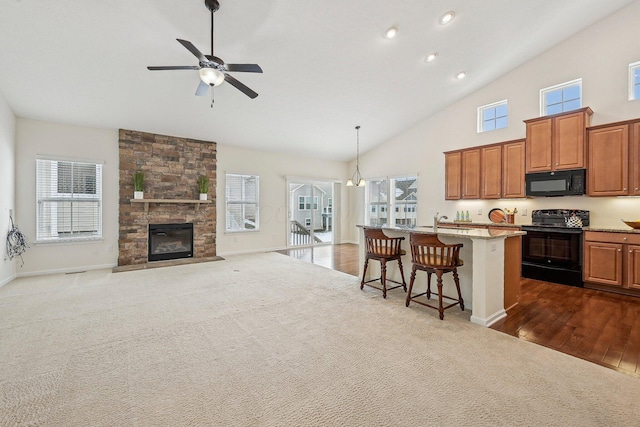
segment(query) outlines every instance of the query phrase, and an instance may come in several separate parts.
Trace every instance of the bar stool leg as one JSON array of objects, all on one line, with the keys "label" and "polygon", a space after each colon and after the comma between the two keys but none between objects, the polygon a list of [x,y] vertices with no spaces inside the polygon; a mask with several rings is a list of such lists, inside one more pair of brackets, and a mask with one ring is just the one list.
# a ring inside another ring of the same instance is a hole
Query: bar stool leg
[{"label": "bar stool leg", "polygon": [[431,297],[431,277],[432,273],[428,271],[427,274],[427,289],[426,293],[428,301]]},{"label": "bar stool leg", "polygon": [[403,271],[403,267],[402,262],[400,258],[398,258],[398,262],[401,275],[402,279],[402,285],[405,292],[407,292],[407,288],[405,280]]},{"label": "bar stool leg", "polygon": [[381,268],[381,279],[383,294],[383,298],[387,299],[386,298],[387,294],[386,283],[386,258],[385,260],[384,258],[380,260]]},{"label": "bar stool leg", "polygon": [[411,299],[412,291],[416,275],[416,270],[417,270],[415,265],[413,265],[412,270],[410,277],[410,282],[408,292],[406,297],[406,301],[405,303],[406,307],[409,307]]},{"label": "bar stool leg", "polygon": [[364,267],[363,274],[360,286],[360,289],[363,290],[365,283],[365,279],[369,261],[369,257],[365,258],[365,262]]},{"label": "bar stool leg", "polygon": [[442,296],[443,289],[442,272],[441,270],[436,270],[437,280],[438,293],[439,305],[439,316],[440,320],[443,320],[444,316],[444,312]]},{"label": "bar stool leg", "polygon": [[460,288],[459,279],[457,272],[457,269],[453,269],[453,275],[454,281],[456,285],[457,291],[458,293],[460,306],[462,311],[464,311],[464,302],[462,297]]}]

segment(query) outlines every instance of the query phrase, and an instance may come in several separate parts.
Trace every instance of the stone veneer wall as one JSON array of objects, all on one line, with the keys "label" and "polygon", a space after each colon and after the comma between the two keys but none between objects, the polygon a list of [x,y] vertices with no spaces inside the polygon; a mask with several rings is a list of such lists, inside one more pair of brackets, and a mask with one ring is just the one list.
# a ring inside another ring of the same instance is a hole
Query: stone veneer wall
[{"label": "stone veneer wall", "polygon": [[[147,263],[148,253],[148,225],[167,223],[194,223],[194,258],[204,258],[216,256],[216,143],[120,129],[119,134],[119,249],[118,266]],[[208,199],[213,203],[200,205],[190,204],[172,204],[150,203],[147,215],[144,209],[144,204],[129,202],[133,197],[133,176],[136,171],[142,171],[145,175],[144,199],[180,199],[197,200],[200,196],[196,177],[206,174],[210,179]]]}]

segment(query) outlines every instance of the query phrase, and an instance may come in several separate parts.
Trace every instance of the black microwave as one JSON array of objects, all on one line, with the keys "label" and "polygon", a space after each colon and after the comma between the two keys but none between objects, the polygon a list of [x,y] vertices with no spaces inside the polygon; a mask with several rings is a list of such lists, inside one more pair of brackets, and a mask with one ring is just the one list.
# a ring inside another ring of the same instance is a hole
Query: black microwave
[{"label": "black microwave", "polygon": [[564,170],[551,172],[535,173],[529,173],[525,175],[526,191],[526,196],[530,197],[543,196],[554,196],[581,195],[585,194],[585,169],[577,169],[573,170]]}]

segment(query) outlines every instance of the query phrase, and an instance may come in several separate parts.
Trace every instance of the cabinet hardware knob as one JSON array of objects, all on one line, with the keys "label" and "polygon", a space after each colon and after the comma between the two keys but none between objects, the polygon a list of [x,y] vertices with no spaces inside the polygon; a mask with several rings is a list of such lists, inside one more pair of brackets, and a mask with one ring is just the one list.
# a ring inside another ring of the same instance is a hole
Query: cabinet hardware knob
[{"label": "cabinet hardware knob", "polygon": [[618,249],[617,252],[621,252],[621,249]]},{"label": "cabinet hardware knob", "polygon": [[629,253],[633,253],[633,251],[631,250],[629,250]]},{"label": "cabinet hardware knob", "polygon": [[624,187],[623,190],[626,191],[627,189],[628,188]]},{"label": "cabinet hardware knob", "polygon": [[627,241],[627,237],[624,237],[623,240],[626,241]]},{"label": "cabinet hardware knob", "polygon": [[546,165],[549,167],[552,165],[550,164]]},{"label": "cabinet hardware knob", "polygon": [[557,162],[556,165],[557,166],[560,164]]},{"label": "cabinet hardware knob", "polygon": [[636,186],[635,191],[638,191],[638,187],[637,188]]}]

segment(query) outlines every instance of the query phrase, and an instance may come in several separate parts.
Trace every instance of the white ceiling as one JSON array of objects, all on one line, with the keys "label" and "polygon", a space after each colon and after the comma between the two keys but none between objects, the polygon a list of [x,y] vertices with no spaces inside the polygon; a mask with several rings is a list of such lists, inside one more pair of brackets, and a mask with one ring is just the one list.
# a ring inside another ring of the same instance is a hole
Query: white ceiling
[{"label": "white ceiling", "polygon": [[[215,54],[228,63],[258,63],[265,74],[231,73],[260,95],[252,100],[227,83],[215,89],[215,106],[210,108],[210,97],[194,97],[199,80],[197,71],[147,71],[147,65],[197,65],[197,59],[175,40],[188,39],[205,54],[210,54],[210,15],[202,0],[54,0],[0,0],[0,91],[17,116],[97,128],[121,128],[201,139],[262,150],[284,151],[327,159],[348,160],[355,158],[355,126],[359,124],[361,153],[391,138],[444,107],[460,99],[634,0],[399,0],[220,0],[221,8],[215,15]],[[445,27],[437,19],[449,9],[456,11],[456,19]],[[383,32],[394,24],[400,29],[396,40],[384,39]],[[431,51],[439,52],[437,60],[427,64],[423,58]],[[462,69],[469,74],[463,81],[453,77]]]}]

